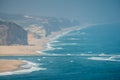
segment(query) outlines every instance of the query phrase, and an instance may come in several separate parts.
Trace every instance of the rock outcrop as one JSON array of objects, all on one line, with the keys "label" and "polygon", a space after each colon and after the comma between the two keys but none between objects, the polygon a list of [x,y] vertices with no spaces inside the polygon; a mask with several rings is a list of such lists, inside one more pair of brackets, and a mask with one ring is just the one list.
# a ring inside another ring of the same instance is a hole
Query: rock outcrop
[{"label": "rock outcrop", "polygon": [[0,21],[0,45],[27,45],[28,44],[27,39],[27,32],[18,25],[12,22]]}]

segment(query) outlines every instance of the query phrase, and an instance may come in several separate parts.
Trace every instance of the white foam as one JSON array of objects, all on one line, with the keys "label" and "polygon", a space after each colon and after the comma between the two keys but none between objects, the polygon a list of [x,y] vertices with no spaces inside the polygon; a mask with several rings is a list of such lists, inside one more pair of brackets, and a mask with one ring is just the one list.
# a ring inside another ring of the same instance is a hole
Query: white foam
[{"label": "white foam", "polygon": [[45,50],[53,50],[56,49],[51,46],[51,43],[47,43],[46,46],[47,44],[47,49]]},{"label": "white foam", "polygon": [[100,56],[106,56],[106,54],[102,53],[100,54],[98,55]]},{"label": "white foam", "polygon": [[80,57],[78,56],[89,57],[107,57],[116,58],[116,59],[120,58],[120,55],[107,54],[103,53],[99,54],[95,54],[91,53],[90,54],[86,53],[76,54],[69,54],[71,53],[65,54],[61,54],[49,53],[44,53],[41,55],[45,57],[46,56],[76,56]]},{"label": "white foam", "polygon": [[50,43],[47,43],[47,48],[50,49],[52,48]]},{"label": "white foam", "polygon": [[71,53],[65,54],[58,54],[50,53],[52,54],[46,53],[42,54],[45,56],[87,56],[85,57],[90,56],[98,56],[98,54],[69,54]]},{"label": "white foam", "polygon": [[46,54],[45,52],[44,56],[81,56],[81,54],[68,54],[70,53],[66,54],[53,54],[55,53],[47,54],[49,53]]},{"label": "white foam", "polygon": [[75,62],[73,61],[75,60],[70,60],[71,63]]},{"label": "white foam", "polygon": [[78,40],[80,39],[74,38],[68,38],[68,40]]},{"label": "white foam", "polygon": [[[65,35],[69,33],[70,32],[77,30],[83,29],[84,28],[89,27],[93,25],[97,25],[95,24],[83,24],[80,26],[74,26],[69,28],[63,29],[59,32],[59,35],[55,36],[51,35],[47,37],[49,38],[51,42],[47,43],[47,47],[46,45],[47,49],[45,50],[54,50],[54,49],[51,45],[52,41],[53,43],[56,42],[60,42],[56,40],[59,38],[60,38],[60,37]],[[61,44],[64,45],[77,45],[77,43],[71,43],[69,44]],[[71,38],[74,39],[76,38]],[[82,34],[84,34],[83,32]]]},{"label": "white foam", "polygon": [[57,43],[61,41],[55,40],[50,43]]},{"label": "white foam", "polygon": [[107,61],[115,61],[119,62],[120,60],[118,60],[114,57],[89,57],[88,59],[92,60],[96,60]]},{"label": "white foam", "polygon": [[61,46],[70,45],[78,45],[78,43],[63,43],[59,44],[56,44]]},{"label": "white foam", "polygon": [[58,54],[50,53],[52,54],[45,53],[44,56],[66,56],[66,54]]},{"label": "white foam", "polygon": [[38,53],[42,53],[42,51],[35,51]]},{"label": "white foam", "polygon": [[46,70],[46,68],[41,68],[40,69],[39,64],[28,61],[24,61],[26,60],[22,61],[26,63],[26,64],[21,66],[22,69],[13,71],[3,72],[0,73],[0,76],[10,75],[21,74],[25,74],[33,72],[33,71]]},{"label": "white foam", "polygon": [[[55,47],[54,49],[54,44],[51,44],[52,42],[48,43],[47,42],[46,47],[48,49],[42,50],[44,51],[49,50],[62,49],[64,48],[60,47]],[[58,43],[57,45],[59,45]]]},{"label": "white foam", "polygon": [[72,54],[67,54],[69,56]]},{"label": "white foam", "polygon": [[47,57],[42,57],[44,59]]},{"label": "white foam", "polygon": [[38,58],[37,60],[39,61],[42,60]]},{"label": "white foam", "polygon": [[61,47],[56,47],[58,48],[54,48],[57,49],[64,49]]},{"label": "white foam", "polygon": [[86,54],[82,53],[79,55],[84,56],[97,56],[97,54]]},{"label": "white foam", "polygon": [[45,50],[54,50],[59,48],[55,48],[53,47],[60,46],[64,46],[69,45],[67,46],[72,45],[78,45],[78,43],[58,43],[57,45],[55,44],[47,43],[47,49]]},{"label": "white foam", "polygon": [[86,33],[85,32],[81,32],[80,35],[85,35]]},{"label": "white foam", "polygon": [[[51,42],[47,43],[46,46],[47,50],[46,48],[44,51],[49,50],[54,50],[56,49],[52,47],[51,44],[51,43],[58,42],[60,42],[56,40],[59,38],[60,38],[60,37],[65,35],[72,31],[78,30],[91,26],[96,24],[84,24],[80,26],[74,26],[69,28],[63,29],[59,32],[59,35],[55,36],[51,35],[47,37],[49,38]],[[60,44],[61,45],[78,45],[78,43],[62,43],[64,44]],[[74,39],[76,38],[71,38]],[[38,50],[37,52],[39,53]],[[83,34],[83,33],[82,32],[82,34]],[[59,44],[58,44],[58,45],[59,45]]]},{"label": "white foam", "polygon": [[98,57],[91,57],[87,59],[96,60],[112,60],[110,58]]},{"label": "white foam", "polygon": [[44,56],[65,56],[67,54],[55,54],[51,53],[53,54],[44,54]]}]

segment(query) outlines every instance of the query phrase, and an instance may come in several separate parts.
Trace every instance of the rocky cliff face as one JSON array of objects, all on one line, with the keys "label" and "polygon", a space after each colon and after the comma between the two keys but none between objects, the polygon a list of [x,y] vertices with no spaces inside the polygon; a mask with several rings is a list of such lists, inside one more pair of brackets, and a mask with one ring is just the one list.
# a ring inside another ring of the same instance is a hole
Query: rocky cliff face
[{"label": "rocky cliff face", "polygon": [[0,45],[27,45],[28,44],[27,39],[27,32],[19,26],[17,24],[10,22],[6,22],[0,21]]}]

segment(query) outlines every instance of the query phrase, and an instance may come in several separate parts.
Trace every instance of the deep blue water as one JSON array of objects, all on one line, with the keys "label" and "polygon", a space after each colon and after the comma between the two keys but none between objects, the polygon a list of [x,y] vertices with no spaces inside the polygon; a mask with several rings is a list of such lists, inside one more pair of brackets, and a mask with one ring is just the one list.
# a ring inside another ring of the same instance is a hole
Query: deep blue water
[{"label": "deep blue water", "polygon": [[45,70],[33,71],[33,72],[25,74],[10,75],[4,76],[0,76],[0,80],[120,80],[120,36],[119,38],[120,32],[120,24],[105,24],[103,25],[97,25],[93,26],[80,30],[76,30],[69,33],[63,36],[62,36],[48,44],[49,48],[42,52],[46,54],[45,55],[39,56],[18,56],[10,57],[12,56],[4,57],[0,57],[0,59],[18,59],[25,60],[40,64],[38,67],[45,68],[47,69]]}]

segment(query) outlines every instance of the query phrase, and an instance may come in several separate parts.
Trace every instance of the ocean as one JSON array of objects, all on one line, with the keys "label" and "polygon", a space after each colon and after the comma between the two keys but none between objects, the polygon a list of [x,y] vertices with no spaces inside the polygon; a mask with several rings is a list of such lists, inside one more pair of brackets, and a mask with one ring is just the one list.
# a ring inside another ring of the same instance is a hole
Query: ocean
[{"label": "ocean", "polygon": [[[27,68],[26,69],[22,70],[14,71],[9,72],[0,74],[0,80],[120,80],[120,33],[120,23],[115,23],[113,24],[103,24],[95,25],[85,28],[79,30],[75,30],[61,36],[46,44],[47,48],[47,49],[42,51],[43,55],[35,56],[8,56],[0,57],[0,59],[10,59],[23,60],[28,62],[30,64],[26,66],[23,66]],[[28,69],[29,66],[30,69]]]}]

